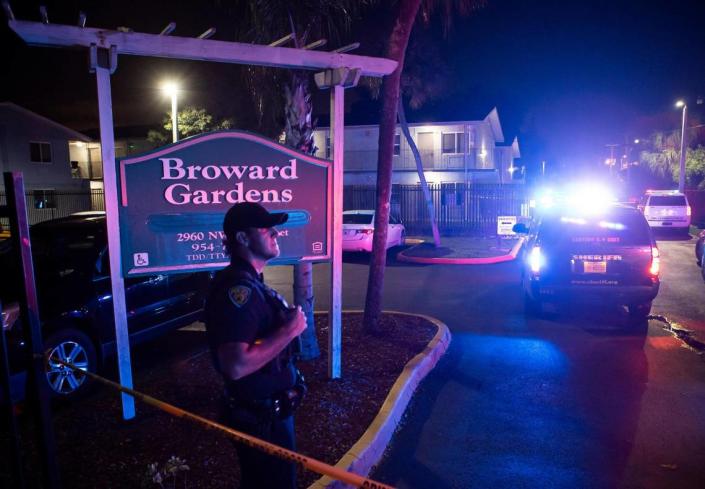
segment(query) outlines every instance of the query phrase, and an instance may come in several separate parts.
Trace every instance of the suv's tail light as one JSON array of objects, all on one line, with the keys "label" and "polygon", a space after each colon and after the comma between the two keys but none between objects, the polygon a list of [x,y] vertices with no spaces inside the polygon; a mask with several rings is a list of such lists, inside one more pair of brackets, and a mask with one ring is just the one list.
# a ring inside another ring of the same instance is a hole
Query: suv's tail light
[{"label": "suv's tail light", "polygon": [[357,232],[358,234],[369,235],[373,234],[373,229],[358,229]]},{"label": "suv's tail light", "polygon": [[687,216],[691,216],[691,206],[687,205],[689,206],[686,206],[686,212]]},{"label": "suv's tail light", "polygon": [[544,264],[544,258],[542,254],[539,246],[534,246],[530,253],[528,258],[528,262],[531,272],[535,274],[539,274]]},{"label": "suv's tail light", "polygon": [[649,269],[649,273],[654,277],[657,277],[660,272],[660,258],[659,251],[657,247],[651,247],[651,257],[652,255],[651,264]]},{"label": "suv's tail light", "polygon": [[19,317],[20,313],[19,304],[15,302],[3,306],[2,315],[2,327],[4,330],[8,330],[12,327]]}]

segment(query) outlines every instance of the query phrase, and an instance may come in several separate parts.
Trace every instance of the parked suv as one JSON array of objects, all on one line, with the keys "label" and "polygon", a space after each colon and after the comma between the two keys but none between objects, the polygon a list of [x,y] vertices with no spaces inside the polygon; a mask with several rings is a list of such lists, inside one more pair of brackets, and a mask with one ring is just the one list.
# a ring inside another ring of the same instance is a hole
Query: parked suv
[{"label": "parked suv", "polygon": [[652,302],[659,290],[659,252],[645,219],[637,209],[618,205],[610,205],[603,211],[593,214],[555,211],[542,215],[539,221],[535,223],[530,232],[525,224],[514,225],[515,232],[529,233],[522,269],[522,282],[527,314],[541,314],[543,302],[562,304],[586,303],[625,305],[633,322],[643,322],[650,312]]},{"label": "parked suv", "polygon": [[[44,346],[50,357],[68,361],[88,371],[96,372],[107,358],[115,353],[116,349],[106,230],[105,214],[93,212],[43,222],[31,227],[30,232]],[[146,340],[169,330],[187,325],[198,319],[202,312],[209,279],[208,272],[170,275],[157,275],[125,279],[126,306],[131,344]],[[22,338],[22,324],[18,308],[20,265],[14,257],[9,239],[0,243],[0,267],[3,271],[0,287],[3,309],[3,327],[7,335],[14,398],[22,397],[26,375],[23,370],[25,353]],[[71,398],[80,394],[89,383],[89,378],[50,361],[46,366],[46,380],[54,397]]]},{"label": "parked suv", "polygon": [[639,207],[651,228],[675,228],[687,233],[691,222],[691,208],[685,195],[677,191],[669,190],[650,190],[642,197]]}]

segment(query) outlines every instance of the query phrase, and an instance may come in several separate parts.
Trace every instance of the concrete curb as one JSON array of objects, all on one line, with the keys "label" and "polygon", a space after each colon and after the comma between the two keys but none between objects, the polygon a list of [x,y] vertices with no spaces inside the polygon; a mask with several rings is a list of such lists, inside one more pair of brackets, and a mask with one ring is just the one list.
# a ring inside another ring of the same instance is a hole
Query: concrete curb
[{"label": "concrete curb", "polygon": [[[449,329],[445,324],[430,316],[393,311],[384,311],[384,313],[420,317],[432,322],[439,330],[423,351],[409,361],[392,387],[380,410],[370,426],[355,444],[339,461],[335,467],[361,475],[366,476],[375,464],[379,462],[416,388],[422,379],[433,369],[450,344],[451,336]],[[308,489],[341,488],[347,487],[344,483],[325,476],[312,483]],[[343,311],[347,312],[363,312],[361,311]]]},{"label": "concrete curb", "polygon": [[441,264],[464,265],[479,265],[500,263],[514,260],[522,246],[526,238],[522,236],[512,248],[509,254],[491,257],[471,258],[448,258],[440,257],[436,258],[428,257],[416,257],[405,255],[403,250],[397,254],[397,260],[407,262],[425,264]]}]

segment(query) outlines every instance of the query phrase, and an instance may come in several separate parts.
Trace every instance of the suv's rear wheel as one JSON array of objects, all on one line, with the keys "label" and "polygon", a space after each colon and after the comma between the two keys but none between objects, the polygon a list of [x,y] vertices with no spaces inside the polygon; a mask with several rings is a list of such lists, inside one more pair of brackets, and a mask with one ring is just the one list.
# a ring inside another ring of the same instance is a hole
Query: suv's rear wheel
[{"label": "suv's rear wheel", "polygon": [[627,307],[629,313],[629,317],[632,323],[641,323],[647,320],[648,314],[649,316],[651,309],[652,305],[651,301],[646,303],[636,304],[632,304]]},{"label": "suv's rear wheel", "polygon": [[49,336],[44,345],[48,358],[45,364],[45,378],[53,398],[70,400],[78,397],[85,393],[92,382],[89,377],[66,366],[61,364],[57,360],[72,364],[84,371],[95,373],[97,369],[97,358],[95,346],[91,339],[80,330],[70,328],[61,330]]}]

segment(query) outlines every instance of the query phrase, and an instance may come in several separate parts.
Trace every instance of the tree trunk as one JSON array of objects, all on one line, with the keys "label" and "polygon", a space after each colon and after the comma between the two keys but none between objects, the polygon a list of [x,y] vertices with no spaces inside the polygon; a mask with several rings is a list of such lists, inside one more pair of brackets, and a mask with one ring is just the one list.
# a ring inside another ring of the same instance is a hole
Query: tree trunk
[{"label": "tree trunk", "polygon": [[[286,104],[285,113],[286,119],[285,134],[286,145],[293,147],[306,154],[314,154],[316,150],[313,137],[314,123],[311,118],[312,107],[311,98],[308,88],[308,78],[306,73],[293,71],[290,85],[286,91]],[[299,359],[310,360],[321,356],[317,338],[314,317],[313,270],[311,262],[301,262],[293,266],[294,296],[294,304],[301,306],[306,318],[308,327],[299,338],[297,355]],[[301,44],[297,38],[296,45]]]},{"label": "tree trunk", "polygon": [[312,262],[302,262],[294,266],[294,300],[295,304],[300,305],[306,317],[308,327],[304,331],[300,337],[300,345],[298,358],[302,360],[310,360],[320,357],[320,350],[318,345],[313,312],[314,312],[313,275]]},{"label": "tree trunk", "polygon": [[391,74],[384,78],[382,86],[382,105],[380,120],[377,178],[377,189],[372,254],[370,266],[363,322],[366,331],[376,333],[380,331],[379,320],[381,315],[382,295],[386,262],[386,246],[390,207],[392,171],[393,147],[397,116],[397,111],[400,89],[400,79],[403,68],[405,53],[421,0],[401,0],[397,3],[395,20],[386,50],[386,57],[398,62],[397,69]]},{"label": "tree trunk", "polygon": [[421,156],[416,145],[411,136],[408,124],[405,115],[402,97],[400,95],[398,107],[398,117],[402,131],[410,147],[415,160],[417,170],[427,207],[435,246],[440,248],[440,237],[435,216],[435,211],[432,197],[425,177]]}]

